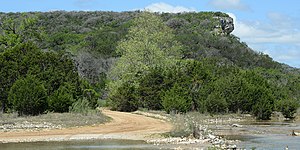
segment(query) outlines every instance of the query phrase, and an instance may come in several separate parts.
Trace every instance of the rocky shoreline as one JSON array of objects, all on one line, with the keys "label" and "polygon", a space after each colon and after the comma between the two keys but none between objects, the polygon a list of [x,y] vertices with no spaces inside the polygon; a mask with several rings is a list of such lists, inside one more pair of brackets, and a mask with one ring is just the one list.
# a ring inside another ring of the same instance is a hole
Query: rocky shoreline
[{"label": "rocky shoreline", "polygon": [[[173,137],[163,138],[157,139],[147,140],[147,144],[148,143],[159,146],[160,145],[172,144],[173,145],[186,145],[184,146],[190,145],[194,145],[191,147],[197,147],[197,145],[208,145],[208,147],[210,147],[227,150],[234,150],[238,149],[236,143],[240,142],[237,140],[226,140],[226,139],[219,136],[214,135],[213,132],[206,127],[202,126],[198,133],[195,134],[197,134],[197,138],[195,138],[195,135],[191,135],[188,137]],[[201,149],[203,148],[198,148]]]},{"label": "rocky shoreline", "polygon": [[12,122],[5,122],[0,124],[0,132],[10,132],[27,131],[38,131],[48,129],[46,130],[55,129],[62,129],[62,125],[56,125],[52,123],[48,122],[34,122],[24,121],[22,122],[16,122],[18,123]]}]

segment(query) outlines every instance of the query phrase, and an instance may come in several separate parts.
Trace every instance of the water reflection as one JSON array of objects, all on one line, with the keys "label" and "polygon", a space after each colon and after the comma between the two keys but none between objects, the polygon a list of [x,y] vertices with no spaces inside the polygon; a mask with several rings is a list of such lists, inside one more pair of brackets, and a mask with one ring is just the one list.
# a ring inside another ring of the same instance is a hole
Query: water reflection
[{"label": "water reflection", "polygon": [[133,150],[156,149],[160,149],[162,148],[155,147],[152,145],[148,144],[143,141],[123,140],[95,140],[93,141],[78,141],[58,142],[43,142],[23,143],[16,143],[0,144],[0,149],[3,150],[55,150],[93,150],[97,149],[102,150],[121,150],[119,149],[126,150]]}]

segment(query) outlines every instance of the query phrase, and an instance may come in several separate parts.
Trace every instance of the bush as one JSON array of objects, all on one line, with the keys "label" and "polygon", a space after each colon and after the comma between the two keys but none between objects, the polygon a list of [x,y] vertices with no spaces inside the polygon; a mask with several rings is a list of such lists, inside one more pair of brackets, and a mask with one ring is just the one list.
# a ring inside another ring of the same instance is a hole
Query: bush
[{"label": "bush", "polygon": [[89,101],[85,98],[81,99],[73,103],[72,106],[69,107],[69,112],[75,113],[79,113],[85,115],[89,115],[87,114],[92,113],[96,111],[96,110],[91,108],[90,105]]},{"label": "bush", "polygon": [[122,85],[117,89],[115,93],[111,94],[109,98],[111,101],[111,105],[113,110],[128,112],[136,111],[138,108],[138,102],[135,89],[134,86],[133,86],[128,83],[123,83],[123,85]]},{"label": "bush", "polygon": [[99,94],[93,89],[84,89],[83,94],[83,95],[88,101],[91,108],[96,108],[98,104],[98,102]]},{"label": "bush", "polygon": [[285,99],[287,100],[282,100],[278,102],[278,106],[277,106],[282,113],[285,118],[293,119],[294,118],[294,114],[295,114],[299,106],[299,103],[294,99]]},{"label": "bush", "polygon": [[28,75],[27,77],[23,79],[19,79],[14,83],[9,92],[8,99],[9,102],[12,106],[13,110],[17,111],[19,115],[37,115],[44,112],[47,108],[47,95],[46,90],[42,82],[41,82],[34,77],[35,76]]},{"label": "bush", "polygon": [[161,98],[161,92],[164,88],[164,78],[162,74],[163,70],[164,69],[156,68],[155,68],[150,70],[151,72],[149,73],[144,77],[140,80],[138,91],[138,98],[141,102],[141,107],[146,108],[152,110],[160,110],[162,109]]},{"label": "bush", "polygon": [[75,87],[68,83],[64,83],[66,84],[61,85],[52,95],[48,97],[49,110],[51,111],[58,112],[67,112],[74,101],[75,101],[73,97],[74,88]]},{"label": "bush", "polygon": [[192,102],[186,91],[188,91],[182,87],[176,83],[175,83],[173,87],[169,90],[165,92],[164,93],[162,97],[162,105],[167,113],[170,113],[171,111],[175,111],[176,113],[181,112],[186,112],[190,110],[192,105]]},{"label": "bush", "polygon": [[215,92],[213,93],[212,93],[207,97],[206,102],[206,107],[208,112],[213,113],[222,113],[226,112],[227,108],[227,103],[224,97],[219,94],[221,93],[217,93]]},{"label": "bush", "polygon": [[255,103],[252,107],[252,113],[258,118],[256,119],[263,120],[269,120],[272,114],[274,106],[274,102],[273,95],[272,96],[269,92],[268,94],[268,90],[263,90],[256,94],[259,95],[260,95],[256,102]]}]

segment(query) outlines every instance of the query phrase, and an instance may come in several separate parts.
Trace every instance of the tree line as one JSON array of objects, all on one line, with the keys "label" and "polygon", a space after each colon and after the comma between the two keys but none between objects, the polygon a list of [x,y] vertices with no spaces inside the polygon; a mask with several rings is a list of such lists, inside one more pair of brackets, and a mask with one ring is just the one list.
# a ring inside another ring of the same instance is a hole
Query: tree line
[{"label": "tree line", "polygon": [[74,12],[57,11],[42,13],[38,12],[24,13],[1,13],[0,56],[1,107],[4,112],[18,111],[20,115],[35,115],[47,112],[65,112],[80,104],[87,104],[91,108],[96,108],[100,99],[106,99],[113,109],[121,111],[133,111],[139,108],[143,108],[173,112],[199,111],[205,113],[226,113],[230,112],[251,113],[259,119],[269,119],[273,111],[280,111],[288,118],[292,118],[299,105],[300,74],[297,70],[274,61],[267,55],[255,52],[233,35],[229,34],[221,35],[212,31],[220,25],[219,17],[229,17],[228,15],[218,12],[187,13],[177,14],[165,13],[161,14],[135,11],[119,13],[111,12]]},{"label": "tree line", "polygon": [[121,111],[135,111],[140,107],[155,110],[163,110],[177,113],[181,112],[194,111],[213,113],[226,113],[230,112],[235,113],[251,113],[259,119],[270,119],[272,112],[275,110],[281,111],[287,118],[292,118],[298,107],[299,102],[297,98],[292,96],[289,90],[291,85],[287,84],[278,86],[276,81],[271,81],[274,72],[281,74],[278,70],[258,67],[249,69],[243,69],[237,65],[233,65],[219,59],[210,57],[198,59],[184,58],[185,47],[177,41],[172,30],[157,16],[146,12],[134,19],[134,25],[129,30],[124,40],[119,43],[117,50],[121,56],[110,73],[109,96],[113,109]]}]

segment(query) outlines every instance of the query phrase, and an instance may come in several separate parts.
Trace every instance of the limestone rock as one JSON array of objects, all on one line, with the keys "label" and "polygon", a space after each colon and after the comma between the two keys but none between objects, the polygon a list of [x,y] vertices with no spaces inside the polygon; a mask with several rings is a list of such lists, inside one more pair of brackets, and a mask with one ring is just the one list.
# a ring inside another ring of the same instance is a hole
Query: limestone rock
[{"label": "limestone rock", "polygon": [[214,18],[219,20],[220,21],[219,25],[215,26],[215,28],[214,32],[218,34],[228,35],[229,34],[234,30],[234,25],[233,18],[229,17],[221,17],[217,16],[219,17],[214,17]]}]

